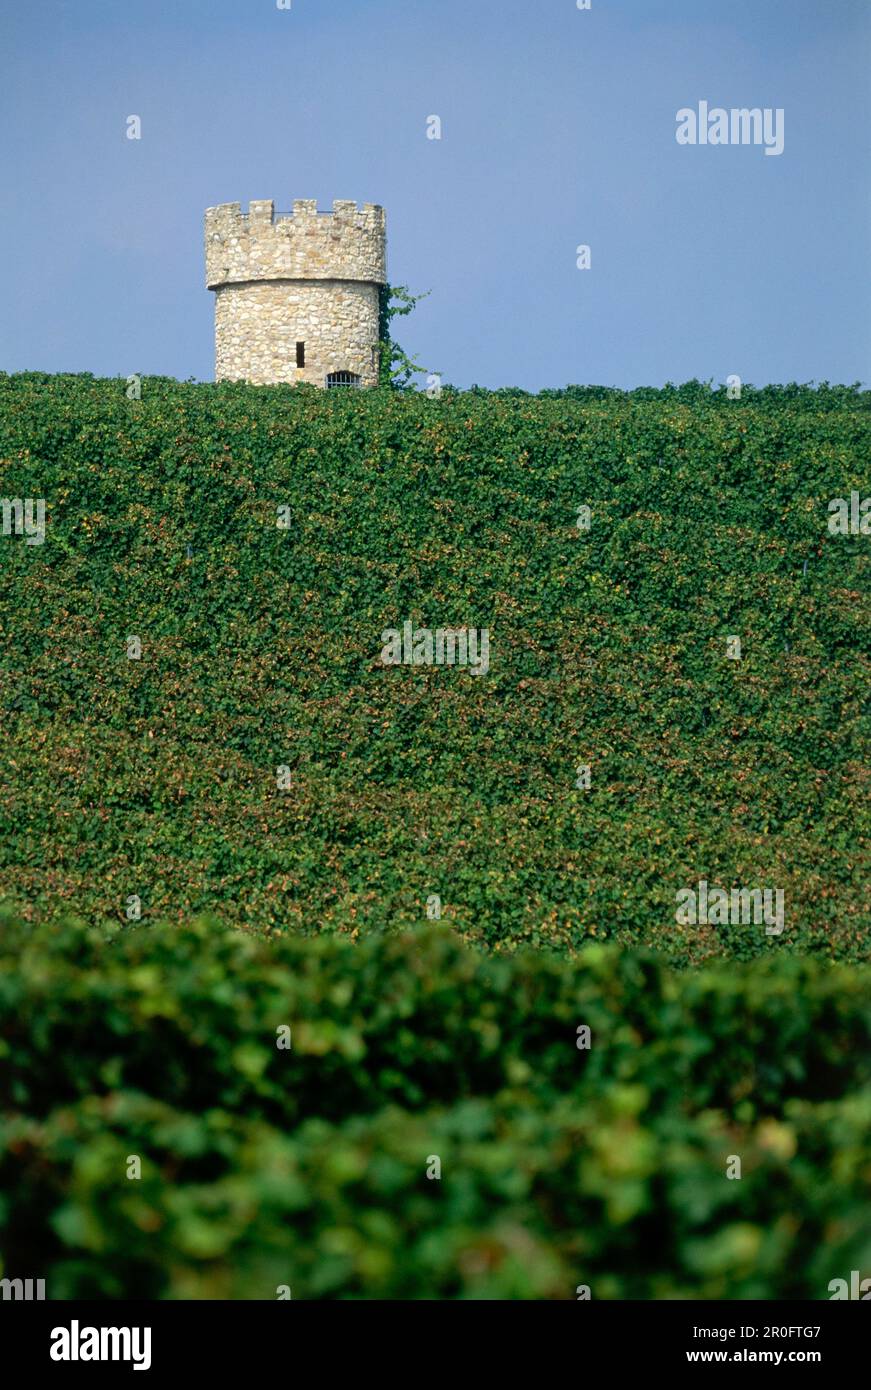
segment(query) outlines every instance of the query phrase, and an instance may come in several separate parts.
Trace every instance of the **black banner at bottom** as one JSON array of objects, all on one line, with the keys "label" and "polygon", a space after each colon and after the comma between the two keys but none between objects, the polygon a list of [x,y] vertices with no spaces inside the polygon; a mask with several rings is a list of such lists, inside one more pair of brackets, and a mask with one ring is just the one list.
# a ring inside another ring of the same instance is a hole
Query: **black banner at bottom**
[{"label": "black banner at bottom", "polygon": [[[303,1372],[348,1368],[430,1377],[437,1368],[448,1374],[479,1360],[492,1372],[507,1360],[519,1371],[517,1333],[525,1333],[523,1350],[545,1368],[555,1353],[586,1360],[597,1353],[611,1372],[764,1365],[777,1369],[808,1366],[828,1374],[862,1364],[869,1344],[869,1310],[839,1302],[594,1302],[560,1303],[306,1302],[0,1302],[0,1341],[5,1366],[66,1376],[93,1377],[108,1369],[115,1375],[144,1373],[160,1381],[179,1372],[257,1375],[281,1368]],[[420,1366],[409,1363],[409,1337],[419,1338]],[[298,1360],[305,1352],[315,1359],[315,1368]]]}]

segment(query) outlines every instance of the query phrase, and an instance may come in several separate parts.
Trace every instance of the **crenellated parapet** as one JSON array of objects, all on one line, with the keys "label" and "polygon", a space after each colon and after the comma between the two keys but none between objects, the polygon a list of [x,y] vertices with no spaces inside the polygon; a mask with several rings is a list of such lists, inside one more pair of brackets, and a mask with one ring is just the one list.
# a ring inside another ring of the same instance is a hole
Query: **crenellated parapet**
[{"label": "crenellated parapet", "polygon": [[241,203],[227,203],[205,210],[206,283],[209,289],[258,280],[328,280],[361,281],[376,285],[386,285],[386,219],[383,207],[366,203],[360,209],[355,201],[334,200],[332,212],[319,212],[315,200],[295,200],[292,213],[275,213],[273,200],[250,201],[247,214],[242,212]]}]

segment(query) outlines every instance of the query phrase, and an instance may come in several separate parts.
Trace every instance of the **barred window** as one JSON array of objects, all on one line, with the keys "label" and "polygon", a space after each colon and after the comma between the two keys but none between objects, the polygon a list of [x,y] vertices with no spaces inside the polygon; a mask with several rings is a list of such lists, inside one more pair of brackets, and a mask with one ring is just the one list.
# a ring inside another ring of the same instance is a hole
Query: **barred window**
[{"label": "barred window", "polygon": [[326,388],[341,387],[359,387],[361,379],[359,375],[346,371],[339,371],[327,375],[326,380]]}]

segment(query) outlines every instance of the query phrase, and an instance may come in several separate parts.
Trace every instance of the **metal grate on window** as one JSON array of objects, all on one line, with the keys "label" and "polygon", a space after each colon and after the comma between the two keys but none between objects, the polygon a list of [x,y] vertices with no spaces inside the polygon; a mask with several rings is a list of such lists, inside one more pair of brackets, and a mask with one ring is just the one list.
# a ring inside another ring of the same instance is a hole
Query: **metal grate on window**
[{"label": "metal grate on window", "polygon": [[326,388],[341,387],[359,387],[361,380],[359,375],[346,371],[339,371],[327,375],[326,380]]}]

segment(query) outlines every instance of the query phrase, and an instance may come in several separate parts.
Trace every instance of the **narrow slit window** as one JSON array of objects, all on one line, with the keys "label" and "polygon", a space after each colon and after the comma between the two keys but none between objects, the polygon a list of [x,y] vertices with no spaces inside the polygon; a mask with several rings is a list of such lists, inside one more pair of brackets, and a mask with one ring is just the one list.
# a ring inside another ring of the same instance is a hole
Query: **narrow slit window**
[{"label": "narrow slit window", "polygon": [[305,343],[299,340],[296,344],[296,365],[301,368],[305,366]]}]

